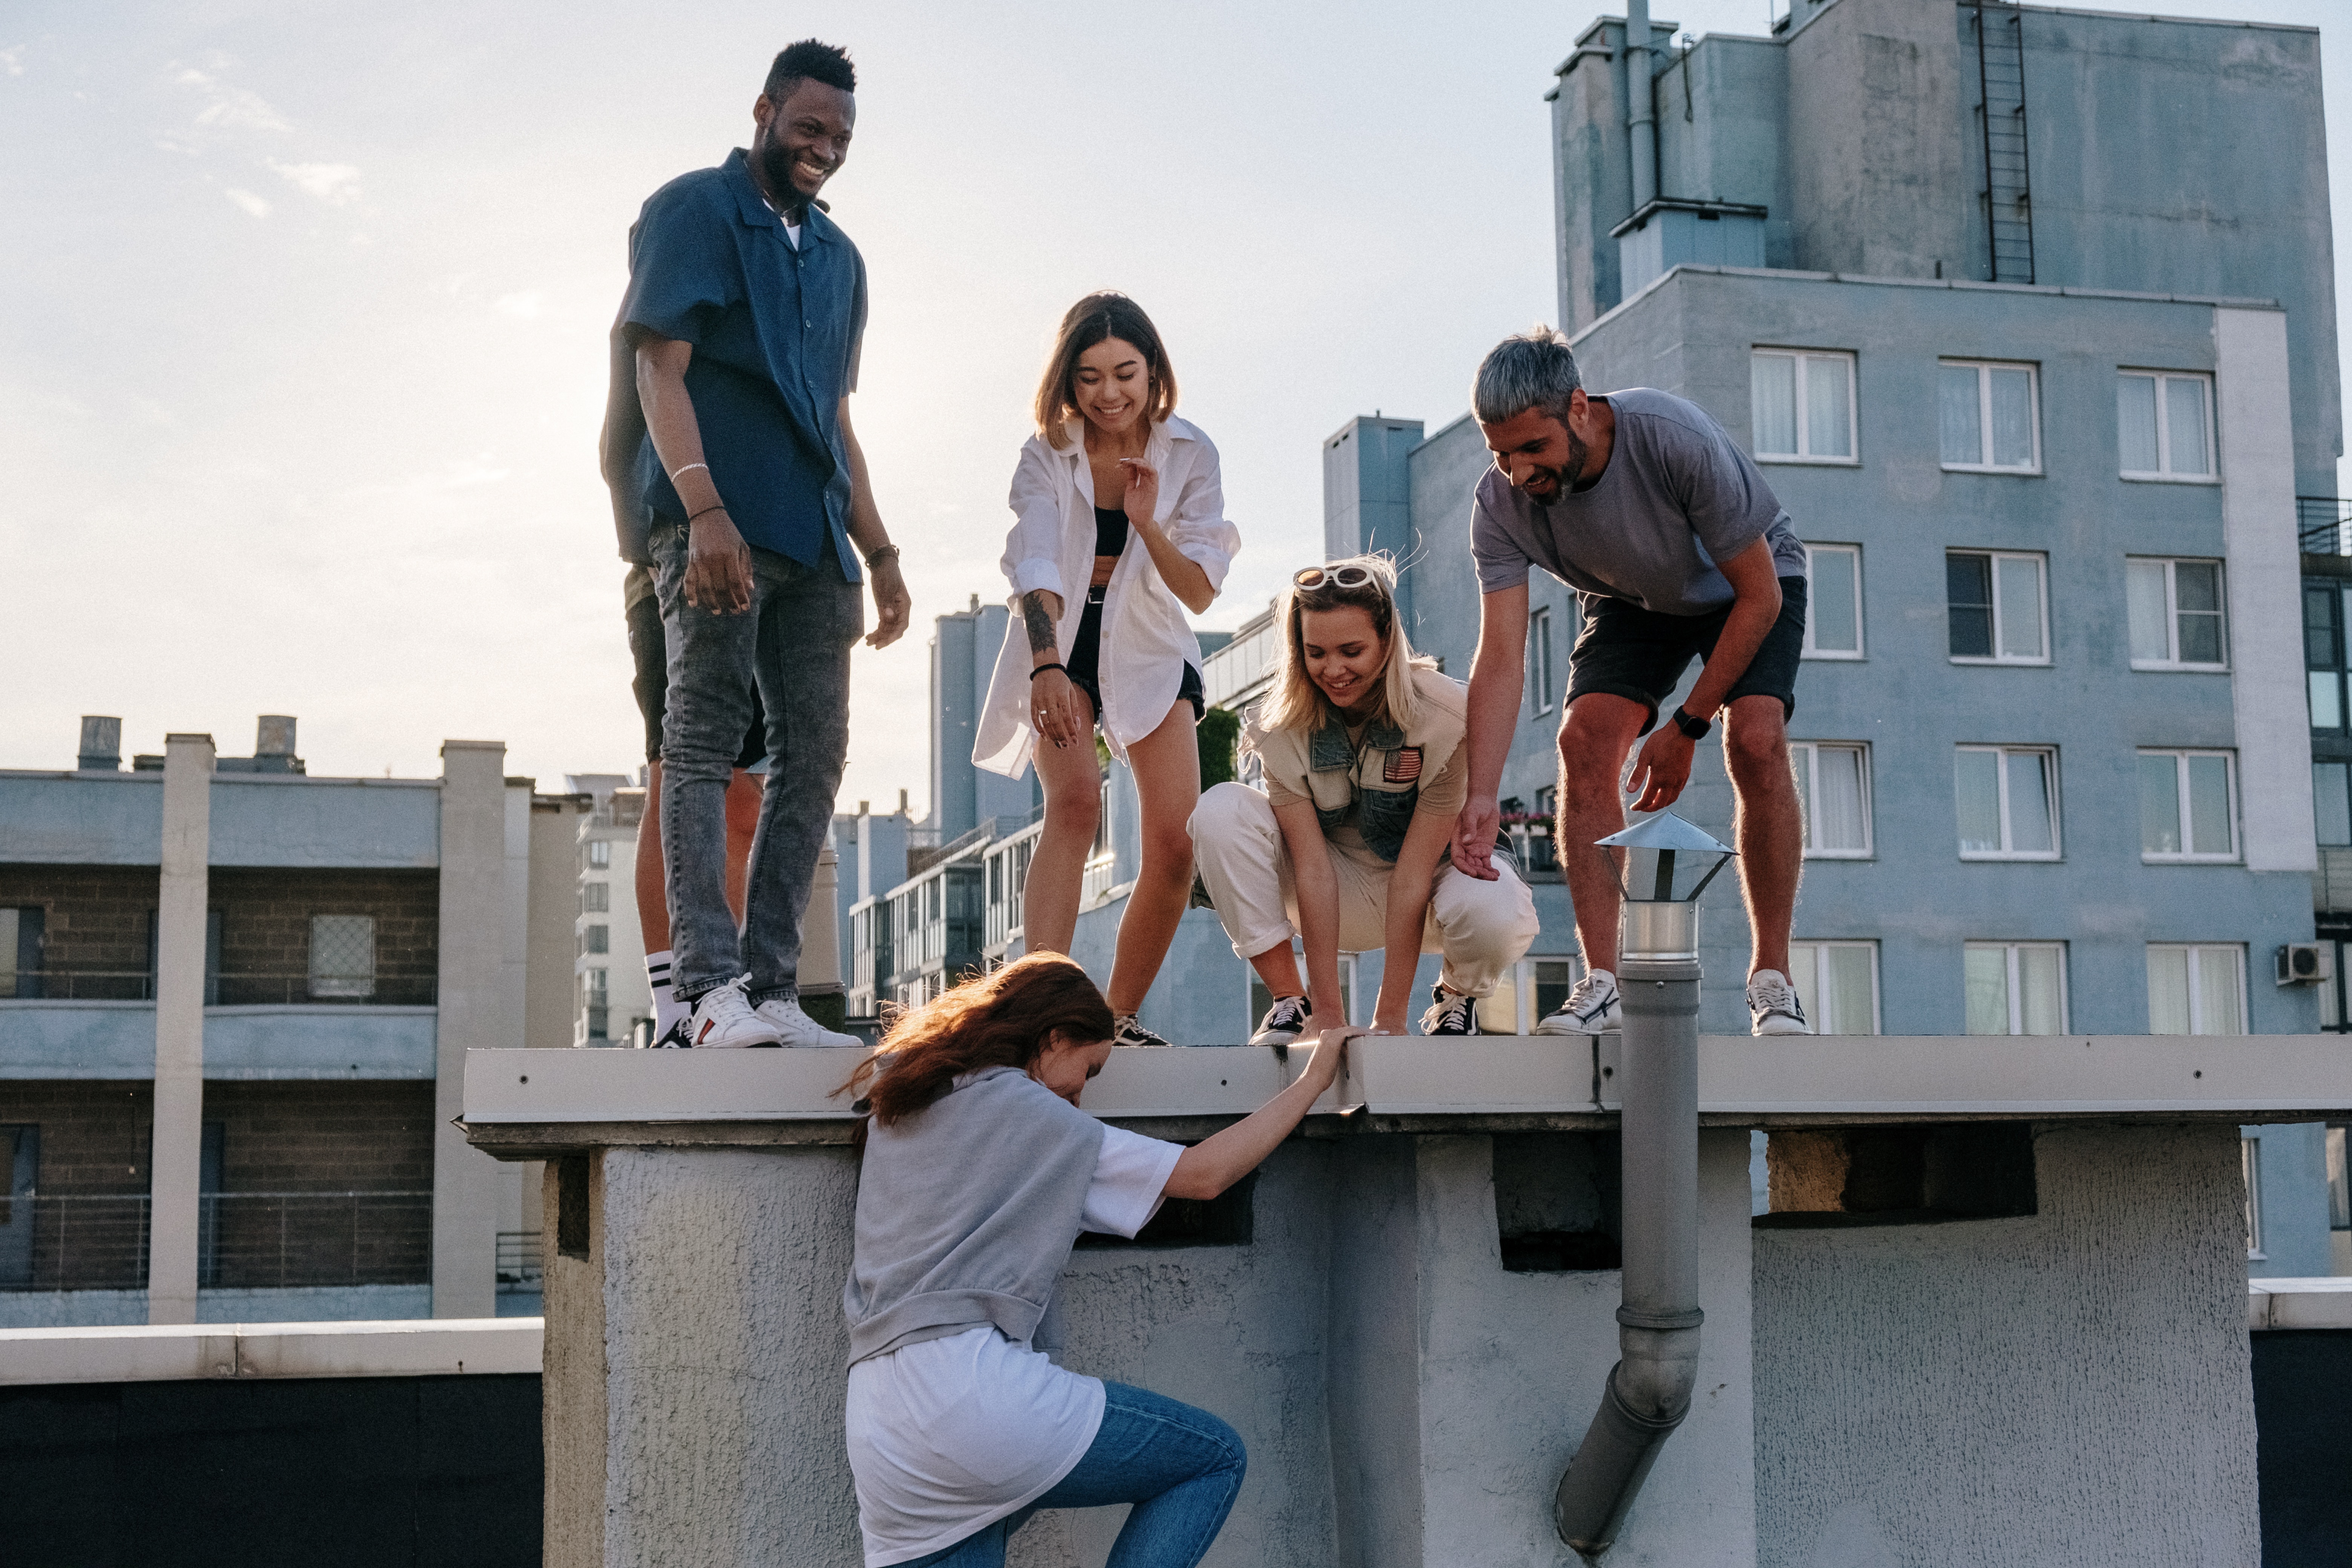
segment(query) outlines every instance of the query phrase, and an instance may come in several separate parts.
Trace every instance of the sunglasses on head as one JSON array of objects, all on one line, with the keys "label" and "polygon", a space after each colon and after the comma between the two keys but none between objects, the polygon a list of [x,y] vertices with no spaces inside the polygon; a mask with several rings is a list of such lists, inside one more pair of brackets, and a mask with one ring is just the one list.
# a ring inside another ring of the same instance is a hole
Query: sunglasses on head
[{"label": "sunglasses on head", "polygon": [[1344,589],[1361,588],[1375,582],[1375,574],[1368,568],[1351,564],[1332,569],[1318,566],[1304,568],[1294,574],[1293,584],[1299,588],[1312,590],[1329,584]]}]

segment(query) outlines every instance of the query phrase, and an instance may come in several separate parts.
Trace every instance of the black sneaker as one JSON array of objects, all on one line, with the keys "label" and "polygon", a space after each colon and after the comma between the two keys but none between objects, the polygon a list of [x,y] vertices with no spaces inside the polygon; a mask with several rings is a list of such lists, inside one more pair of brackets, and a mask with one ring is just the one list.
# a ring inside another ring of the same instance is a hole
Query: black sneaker
[{"label": "black sneaker", "polygon": [[1451,991],[1441,983],[1433,986],[1433,1004],[1423,1015],[1421,1025],[1423,1035],[1429,1037],[1464,1037],[1479,1035],[1481,1031],[1476,1017],[1476,999],[1466,994]]},{"label": "black sneaker", "polygon": [[687,1034],[687,1026],[690,1019],[690,1013],[673,1023],[669,1029],[653,1041],[649,1048],[665,1049],[688,1048],[691,1043]]},{"label": "black sneaker", "polygon": [[1116,1016],[1114,1044],[1122,1047],[1169,1047],[1171,1043],[1161,1037],[1140,1024],[1139,1015],[1127,1014]]},{"label": "black sneaker", "polygon": [[1285,996],[1275,999],[1248,1044],[1252,1046],[1286,1046],[1296,1040],[1302,1032],[1311,1015],[1307,999],[1302,996]]}]

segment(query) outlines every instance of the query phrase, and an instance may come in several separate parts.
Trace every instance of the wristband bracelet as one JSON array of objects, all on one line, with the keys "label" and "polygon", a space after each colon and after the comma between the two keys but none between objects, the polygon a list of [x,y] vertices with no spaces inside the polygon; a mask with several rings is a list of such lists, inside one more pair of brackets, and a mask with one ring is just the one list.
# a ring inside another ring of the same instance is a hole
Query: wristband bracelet
[{"label": "wristband bracelet", "polygon": [[1710,721],[1698,719],[1689,714],[1685,709],[1678,707],[1672,715],[1672,721],[1680,732],[1694,742],[1708,733],[1712,726]]},{"label": "wristband bracelet", "polygon": [[677,469],[668,473],[667,477],[674,484],[679,477],[688,472],[699,469],[707,473],[710,471],[706,462],[697,462],[685,465]]},{"label": "wristband bracelet", "polygon": [[1035,666],[1030,673],[1030,678],[1033,681],[1038,675],[1050,671],[1061,671],[1067,675],[1066,668],[1062,662],[1051,662]]},{"label": "wristband bracelet", "polygon": [[703,509],[689,515],[687,521],[689,524],[700,516],[727,510],[724,504],[720,503]]},{"label": "wristband bracelet", "polygon": [[901,557],[900,548],[893,543],[886,543],[864,556],[865,563],[869,569],[876,569],[885,561],[896,561]]}]

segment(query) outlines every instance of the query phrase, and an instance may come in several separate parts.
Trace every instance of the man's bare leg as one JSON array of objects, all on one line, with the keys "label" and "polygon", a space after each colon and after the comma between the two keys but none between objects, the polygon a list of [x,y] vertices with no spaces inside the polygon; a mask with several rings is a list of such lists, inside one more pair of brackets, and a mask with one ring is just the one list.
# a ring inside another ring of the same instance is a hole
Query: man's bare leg
[{"label": "man's bare leg", "polygon": [[1558,735],[1560,760],[1554,847],[1568,886],[1586,969],[1616,972],[1621,896],[1616,857],[1594,843],[1625,827],[1624,797],[1620,784],[1625,757],[1647,715],[1643,704],[1609,693],[1586,693],[1570,705]]},{"label": "man's bare leg", "polygon": [[1739,874],[1753,940],[1750,975],[1764,968],[1789,974],[1789,946],[1802,865],[1801,811],[1785,731],[1786,709],[1779,697],[1759,695],[1738,698],[1725,710],[1724,752],[1736,799],[1735,843],[1739,854]]}]

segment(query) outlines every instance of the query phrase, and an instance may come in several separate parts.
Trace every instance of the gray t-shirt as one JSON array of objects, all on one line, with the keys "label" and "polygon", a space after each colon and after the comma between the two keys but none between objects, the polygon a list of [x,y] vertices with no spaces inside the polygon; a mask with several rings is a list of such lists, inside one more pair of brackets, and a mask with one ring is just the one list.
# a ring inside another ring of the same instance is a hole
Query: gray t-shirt
[{"label": "gray t-shirt", "polygon": [[1722,608],[1736,594],[1715,563],[1769,536],[1777,576],[1805,576],[1807,552],[1755,463],[1706,412],[1686,399],[1654,389],[1636,388],[1599,395],[1615,413],[1613,443],[1606,468],[1591,489],[1561,493],[1547,505],[1517,489],[1491,465],[1476,487],[1470,536],[1482,594],[1524,584],[1531,564],[1540,565],[1579,592],[1621,598],[1664,615],[1699,616]]}]

